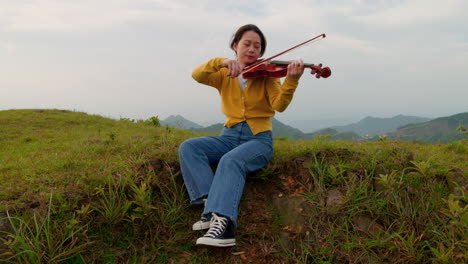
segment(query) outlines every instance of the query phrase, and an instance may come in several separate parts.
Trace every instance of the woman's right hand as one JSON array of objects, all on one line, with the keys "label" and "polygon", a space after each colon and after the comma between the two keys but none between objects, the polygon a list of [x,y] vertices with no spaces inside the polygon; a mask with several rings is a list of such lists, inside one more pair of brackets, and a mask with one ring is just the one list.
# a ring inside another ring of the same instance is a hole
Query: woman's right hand
[{"label": "woman's right hand", "polygon": [[231,78],[235,78],[241,73],[243,68],[242,67],[237,60],[227,59],[226,58],[223,62],[223,65],[229,69],[230,75]]}]

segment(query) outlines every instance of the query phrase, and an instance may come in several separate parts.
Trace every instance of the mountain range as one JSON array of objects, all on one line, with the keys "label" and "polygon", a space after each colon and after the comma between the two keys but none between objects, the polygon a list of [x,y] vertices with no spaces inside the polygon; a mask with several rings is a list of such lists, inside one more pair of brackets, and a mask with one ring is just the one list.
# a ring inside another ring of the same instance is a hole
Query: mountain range
[{"label": "mountain range", "polygon": [[[336,126],[318,130],[311,133],[304,133],[300,130],[294,127],[285,124],[275,118],[272,118],[273,130],[273,136],[276,138],[285,138],[293,140],[312,139],[322,136],[326,136],[333,140],[347,140],[356,142],[360,141],[377,140],[380,136],[384,135],[388,138],[395,140],[417,140],[431,143],[442,142],[446,142],[468,138],[466,134],[456,131],[459,126],[468,127],[468,112],[442,117],[434,119],[422,117],[399,115],[389,118],[381,118],[368,116],[355,123],[341,126]],[[219,123],[204,127],[179,115],[171,116],[161,121],[161,124],[189,130],[196,132],[202,132],[217,136],[221,131],[223,124]]]},{"label": "mountain range", "polygon": [[338,126],[330,127],[340,132],[346,132],[351,131],[356,133],[362,136],[372,136],[385,134],[393,131],[397,129],[402,126],[410,124],[416,124],[426,122],[431,120],[431,118],[428,118],[413,116],[399,115],[389,118],[366,117],[356,123],[351,124],[342,126]]}]

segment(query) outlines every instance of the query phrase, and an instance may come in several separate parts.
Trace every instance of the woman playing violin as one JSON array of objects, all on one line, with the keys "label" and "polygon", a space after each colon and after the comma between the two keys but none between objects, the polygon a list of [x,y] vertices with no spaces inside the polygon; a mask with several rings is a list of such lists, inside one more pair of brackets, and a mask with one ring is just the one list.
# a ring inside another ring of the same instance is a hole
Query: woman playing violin
[{"label": "woman playing violin", "polygon": [[[197,82],[216,88],[220,94],[222,111],[226,117],[223,130],[220,136],[211,136],[188,139],[181,144],[179,150],[179,157],[183,178],[192,204],[203,204],[204,208],[200,220],[193,224],[192,230],[207,230],[205,235],[197,239],[196,244],[201,245],[220,247],[227,247],[235,245],[234,231],[237,227],[238,206],[241,198],[246,178],[249,174],[260,169],[266,165],[272,157],[273,153],[272,124],[271,118],[275,115],[275,111],[281,112],[285,110],[290,103],[304,69],[303,60],[293,61],[287,66],[287,75],[282,84],[279,78],[265,77],[259,77],[247,80],[243,78],[241,72],[247,66],[255,62],[264,54],[266,47],[266,40],[260,29],[253,24],[241,26],[233,36],[230,47],[236,53],[236,59],[214,58],[202,64],[194,69],[192,75]],[[214,173],[211,166],[218,165]]]}]

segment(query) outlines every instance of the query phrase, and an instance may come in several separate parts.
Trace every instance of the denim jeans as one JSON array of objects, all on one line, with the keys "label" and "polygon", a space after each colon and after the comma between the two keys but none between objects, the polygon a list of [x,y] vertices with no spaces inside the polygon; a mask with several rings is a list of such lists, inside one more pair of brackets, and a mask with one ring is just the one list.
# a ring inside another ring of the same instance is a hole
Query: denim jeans
[{"label": "denim jeans", "polygon": [[[224,127],[220,136],[211,136],[188,139],[181,144],[179,148],[179,157],[183,178],[192,204],[203,204],[203,198],[207,198],[204,210],[202,216],[213,212],[224,216],[228,218],[234,223],[234,227],[237,227],[237,221],[238,207],[243,190],[247,175],[265,166],[269,161],[273,154],[273,147],[272,132],[268,131],[253,135],[250,128],[246,122],[242,122],[230,128]],[[211,166],[218,165],[214,174]]]}]

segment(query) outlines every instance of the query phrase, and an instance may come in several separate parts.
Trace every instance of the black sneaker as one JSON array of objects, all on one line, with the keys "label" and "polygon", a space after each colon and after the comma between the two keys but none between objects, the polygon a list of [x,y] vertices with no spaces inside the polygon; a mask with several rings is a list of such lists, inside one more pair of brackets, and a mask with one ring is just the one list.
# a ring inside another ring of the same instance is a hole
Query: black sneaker
[{"label": "black sneaker", "polygon": [[200,220],[193,224],[192,229],[193,230],[195,231],[200,230],[204,230],[209,228],[210,227],[210,223],[212,218],[212,215],[205,215],[207,216],[202,216]]},{"label": "black sneaker", "polygon": [[216,215],[218,214],[213,213],[210,223],[209,229],[204,236],[197,239],[196,244],[197,245],[211,246],[218,247],[229,247],[235,245],[235,240],[232,222],[228,218],[221,216]]}]

